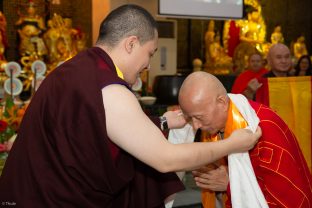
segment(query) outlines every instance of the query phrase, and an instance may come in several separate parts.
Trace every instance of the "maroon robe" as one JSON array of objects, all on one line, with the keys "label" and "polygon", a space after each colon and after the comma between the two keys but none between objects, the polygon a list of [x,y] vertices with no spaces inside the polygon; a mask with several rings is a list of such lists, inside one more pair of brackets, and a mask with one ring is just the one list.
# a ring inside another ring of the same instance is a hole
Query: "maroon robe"
[{"label": "maroon robe", "polygon": [[94,47],[77,55],[53,71],[43,82],[33,98],[23,119],[18,136],[6,162],[0,181],[0,202],[16,203],[16,207],[70,207],[141,208],[164,207],[164,199],[171,194],[183,189],[181,182],[174,173],[162,174],[142,163],[114,144],[109,138],[106,131],[105,114],[102,97],[101,88],[111,84],[128,84],[118,77],[113,63],[110,58],[102,49]]}]

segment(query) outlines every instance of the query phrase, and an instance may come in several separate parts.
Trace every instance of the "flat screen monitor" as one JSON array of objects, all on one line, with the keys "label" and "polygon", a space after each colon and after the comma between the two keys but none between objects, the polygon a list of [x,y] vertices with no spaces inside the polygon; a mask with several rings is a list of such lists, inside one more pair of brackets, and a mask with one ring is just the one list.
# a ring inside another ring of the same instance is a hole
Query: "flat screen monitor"
[{"label": "flat screen monitor", "polygon": [[244,0],[158,0],[158,14],[161,16],[181,18],[186,18],[207,19],[239,19],[243,18],[243,10]]}]

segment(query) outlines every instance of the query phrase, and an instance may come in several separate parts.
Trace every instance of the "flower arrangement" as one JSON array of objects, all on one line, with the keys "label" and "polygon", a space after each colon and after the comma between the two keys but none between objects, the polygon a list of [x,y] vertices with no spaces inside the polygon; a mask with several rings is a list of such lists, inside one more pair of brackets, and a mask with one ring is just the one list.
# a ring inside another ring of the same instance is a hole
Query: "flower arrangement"
[{"label": "flower arrangement", "polygon": [[18,107],[18,106],[14,104],[13,100],[11,97],[7,97],[1,110],[0,111],[0,159],[4,159],[7,157],[8,153],[10,150],[16,137],[20,123],[25,112],[27,106]]}]

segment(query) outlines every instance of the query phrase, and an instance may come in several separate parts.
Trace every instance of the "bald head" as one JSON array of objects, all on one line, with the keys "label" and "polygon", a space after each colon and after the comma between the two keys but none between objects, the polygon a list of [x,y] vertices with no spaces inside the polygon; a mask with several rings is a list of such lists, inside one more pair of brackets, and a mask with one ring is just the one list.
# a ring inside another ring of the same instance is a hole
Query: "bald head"
[{"label": "bald head", "polygon": [[213,99],[220,95],[226,95],[226,90],[220,81],[214,76],[210,74],[205,72],[199,71],[200,72],[195,72],[189,75],[184,81],[180,89],[179,96],[179,103],[183,105],[184,103],[189,102],[193,103],[194,104]]},{"label": "bald head", "polygon": [[267,59],[273,73],[277,76],[286,76],[288,72],[291,68],[292,64],[291,56],[289,48],[285,45],[280,43],[276,44],[274,44],[270,49],[268,53]]},{"label": "bald head", "polygon": [[189,75],[184,81],[180,89],[179,96],[179,103],[184,115],[188,116],[192,121],[193,127],[196,129],[200,128],[213,134],[224,128],[226,122],[228,109],[229,101],[226,90],[220,81],[214,76],[208,73],[200,71],[201,72],[195,72]]},{"label": "bald head", "polygon": [[271,57],[275,55],[273,54],[280,53],[280,51],[289,52],[290,54],[290,52],[289,48],[285,45],[281,43],[277,43],[277,44],[272,45],[269,50],[268,54],[268,58],[272,58]]}]

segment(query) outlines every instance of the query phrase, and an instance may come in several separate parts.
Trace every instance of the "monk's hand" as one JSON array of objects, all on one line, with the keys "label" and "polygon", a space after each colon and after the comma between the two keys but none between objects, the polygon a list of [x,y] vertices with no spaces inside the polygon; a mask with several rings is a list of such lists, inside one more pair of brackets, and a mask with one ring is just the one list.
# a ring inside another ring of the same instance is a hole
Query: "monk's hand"
[{"label": "monk's hand", "polygon": [[254,78],[252,79],[248,82],[247,87],[248,89],[255,93],[262,85],[262,83],[259,83],[258,79]]},{"label": "monk's hand", "polygon": [[231,148],[232,152],[230,153],[245,152],[253,148],[254,146],[258,141],[262,134],[261,128],[259,127],[257,127],[257,129],[255,133],[252,133],[252,131],[247,129],[240,129],[236,130],[233,132],[232,133],[228,139],[231,141]]},{"label": "monk's hand", "polygon": [[227,167],[223,165],[220,166],[215,169],[214,169],[208,166],[203,167],[197,170],[192,171],[193,176],[195,182],[198,187],[212,191],[226,191],[229,181]]},{"label": "monk's hand", "polygon": [[187,121],[181,110],[175,110],[173,111],[168,111],[163,114],[164,117],[166,117],[168,125],[168,128],[171,129],[181,128],[185,126],[187,122]]}]

